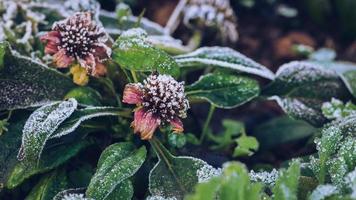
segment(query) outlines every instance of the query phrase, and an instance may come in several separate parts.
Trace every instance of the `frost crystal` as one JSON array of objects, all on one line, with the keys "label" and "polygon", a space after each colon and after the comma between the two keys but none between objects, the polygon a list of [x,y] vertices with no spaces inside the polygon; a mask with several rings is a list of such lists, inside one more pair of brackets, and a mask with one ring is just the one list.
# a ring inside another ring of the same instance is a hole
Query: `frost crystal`
[{"label": "frost crystal", "polygon": [[256,172],[252,170],[251,170],[249,174],[250,178],[251,181],[258,182],[262,182],[267,185],[272,186],[274,185],[279,175],[278,171],[275,169],[274,169],[270,172],[263,171],[261,172]]},{"label": "frost crystal", "polygon": [[161,196],[156,196],[158,195],[154,196],[149,196],[145,199],[148,200],[176,200],[178,199],[174,197],[170,197],[166,198]]},{"label": "frost crystal", "polygon": [[201,167],[197,171],[198,182],[200,183],[209,181],[212,177],[220,176],[222,174],[222,170],[221,168],[217,168],[217,169],[206,163]]},{"label": "frost crystal", "polygon": [[344,179],[345,183],[345,185],[349,187],[350,188],[352,192],[350,196],[351,196],[352,199],[356,199],[356,167],[354,170],[346,175]]},{"label": "frost crystal", "polygon": [[92,199],[85,198],[83,194],[69,194],[65,195],[62,199],[63,200],[90,200]]},{"label": "frost crystal", "polygon": [[333,195],[338,193],[338,189],[335,186],[331,185],[320,185],[313,191],[310,197],[311,200],[322,200]]}]

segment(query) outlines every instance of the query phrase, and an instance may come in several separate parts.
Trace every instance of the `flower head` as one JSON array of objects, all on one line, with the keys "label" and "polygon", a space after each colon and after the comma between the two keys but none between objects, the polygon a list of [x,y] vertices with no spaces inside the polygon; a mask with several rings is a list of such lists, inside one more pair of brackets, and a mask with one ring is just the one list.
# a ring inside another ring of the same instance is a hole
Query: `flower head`
[{"label": "flower head", "polygon": [[230,5],[229,0],[188,0],[188,3],[185,8],[183,12],[183,21],[185,25],[192,26],[203,29],[207,27],[211,27],[218,28],[223,40],[229,40],[233,42],[237,41],[238,37],[237,26],[237,20],[234,12]]},{"label": "flower head", "polygon": [[41,41],[46,41],[47,43],[45,47],[45,53],[53,55],[54,62],[58,68],[63,68],[67,67],[75,61],[78,61],[80,65],[86,69],[88,73],[95,76],[106,74],[106,69],[102,62],[110,57],[111,49],[106,46],[107,36],[103,29],[95,24],[91,17],[90,12],[80,12],[64,20],[58,22],[53,25],[52,30],[41,37]]},{"label": "flower head", "polygon": [[169,75],[161,75],[153,73],[142,83],[128,84],[124,91],[123,102],[130,104],[134,104],[138,105],[135,111],[133,124],[134,132],[140,134],[142,140],[151,139],[156,128],[161,125],[170,124],[174,132],[179,133],[183,132],[183,125],[180,118],[185,118],[187,109],[189,109],[189,103],[184,93],[184,82],[179,82]]}]

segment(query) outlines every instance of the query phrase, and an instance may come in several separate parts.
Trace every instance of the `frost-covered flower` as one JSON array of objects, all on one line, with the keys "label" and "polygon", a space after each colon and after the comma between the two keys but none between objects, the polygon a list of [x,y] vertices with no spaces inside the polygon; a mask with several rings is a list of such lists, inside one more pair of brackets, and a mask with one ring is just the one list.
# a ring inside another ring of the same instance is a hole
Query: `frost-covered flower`
[{"label": "frost-covered flower", "polygon": [[183,132],[183,125],[180,118],[186,118],[186,112],[189,107],[189,103],[184,92],[184,82],[179,82],[169,75],[161,75],[154,73],[141,83],[129,84],[125,87],[123,98],[124,103],[139,105],[135,110],[134,116],[134,120],[131,125],[134,129],[134,132],[140,134],[142,140],[146,140],[151,139],[156,128],[161,125],[170,124],[174,132],[179,133]]},{"label": "frost-covered flower", "polygon": [[188,0],[188,4],[185,7],[183,11],[184,16],[183,21],[185,25],[191,25],[200,27],[198,28],[213,27],[218,28],[221,35],[224,40],[237,41],[238,37],[237,26],[237,19],[232,8],[231,8],[229,0]]},{"label": "frost-covered flower", "polygon": [[90,12],[80,12],[64,20],[57,22],[53,25],[52,30],[41,37],[41,40],[47,42],[45,49],[45,53],[53,55],[53,60],[57,67],[62,68],[67,67],[75,61],[79,62],[80,65],[86,69],[89,74],[96,76],[104,75],[106,72],[106,68],[102,62],[109,58],[112,50],[105,44],[108,38],[103,28],[99,26],[92,20]]}]

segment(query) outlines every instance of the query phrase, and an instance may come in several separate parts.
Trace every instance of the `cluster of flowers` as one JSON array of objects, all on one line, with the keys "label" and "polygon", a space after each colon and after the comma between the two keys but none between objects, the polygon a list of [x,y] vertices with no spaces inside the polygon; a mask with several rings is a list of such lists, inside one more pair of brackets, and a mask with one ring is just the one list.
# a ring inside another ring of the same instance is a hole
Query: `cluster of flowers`
[{"label": "cluster of flowers", "polygon": [[[53,55],[53,62],[57,68],[63,68],[71,67],[71,72],[76,80],[80,83],[84,83],[88,81],[87,74],[94,76],[101,76],[105,75],[107,71],[104,62],[110,58],[111,50],[107,42],[108,37],[103,28],[97,25],[89,12],[81,12],[74,15],[53,25],[52,30],[41,37],[41,41],[47,43],[44,50],[46,54]],[[184,83],[177,81],[169,75],[161,75],[157,73],[153,73],[142,83],[133,83],[126,85],[124,90],[123,101],[125,103],[137,105],[134,115],[134,121],[131,123],[135,133],[139,134],[143,140],[148,140],[152,138],[155,131],[159,126],[163,125],[170,124],[174,133],[179,133],[183,132],[183,125],[180,118],[186,118],[186,112],[189,107],[189,104],[184,92]]]}]

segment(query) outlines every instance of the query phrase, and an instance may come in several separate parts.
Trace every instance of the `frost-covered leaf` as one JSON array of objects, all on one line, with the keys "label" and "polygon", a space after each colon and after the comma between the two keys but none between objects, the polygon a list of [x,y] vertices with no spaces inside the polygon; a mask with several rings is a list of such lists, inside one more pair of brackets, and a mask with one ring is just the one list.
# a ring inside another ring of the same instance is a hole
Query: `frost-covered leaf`
[{"label": "frost-covered leaf", "polygon": [[256,97],[259,95],[260,89],[257,81],[246,77],[224,74],[217,73],[213,74],[208,74],[203,76],[196,82],[186,87],[186,93],[187,97],[192,98],[202,99],[206,100],[217,107],[224,108],[233,108],[243,104]]},{"label": "frost-covered leaf", "polygon": [[105,29],[108,34],[115,39],[121,34],[125,31],[130,29],[139,27],[146,31],[149,35],[163,35],[163,27],[158,24],[143,17],[143,18],[139,19],[138,17],[130,15],[122,17],[118,20],[117,12],[110,12],[103,10],[101,10],[99,17],[99,18]]},{"label": "frost-covered leaf", "polygon": [[255,127],[252,135],[256,137],[260,144],[260,149],[263,150],[269,149],[274,147],[278,147],[278,145],[284,144],[290,142],[299,140],[307,137],[312,135],[316,132],[316,128],[305,122],[300,120],[295,120],[287,116],[279,117],[266,122],[259,125]]},{"label": "frost-covered leaf", "polygon": [[217,199],[232,200],[238,199],[249,200],[258,200],[262,199],[262,185],[259,183],[251,183],[246,167],[242,164],[235,162],[224,163],[223,169],[223,173],[219,176],[212,178],[206,182],[200,183],[195,187],[195,192],[187,197],[188,200],[213,200]]},{"label": "frost-covered leaf", "polygon": [[335,186],[331,185],[319,185],[312,193],[309,198],[309,200],[323,200],[328,198],[326,197],[332,197],[330,196],[334,195],[338,194],[339,191],[338,190]]},{"label": "frost-covered leaf", "polygon": [[11,172],[17,163],[17,159],[16,156],[17,152],[21,145],[21,143],[22,129],[25,123],[25,120],[19,120],[16,122],[12,122],[8,127],[8,132],[0,137],[0,191],[4,188]]},{"label": "frost-covered leaf", "polygon": [[205,162],[199,159],[191,157],[176,157],[170,154],[166,148],[160,143],[155,140],[150,142],[153,146],[159,159],[158,163],[155,166],[151,171],[149,177],[149,190],[152,196],[160,196],[164,198],[175,198],[179,200],[184,198],[184,196],[193,191],[195,185],[200,182],[204,182],[210,179],[211,177],[219,175],[219,170],[215,169],[209,165]]},{"label": "frost-covered leaf", "polygon": [[126,199],[131,199],[133,194],[131,182],[127,179],[135,174],[141,166],[145,160],[146,156],[146,149],[144,146],[139,149],[135,149],[135,147],[130,143],[118,143],[110,146],[103,152],[99,160],[98,164],[98,168],[91,181],[86,191],[86,195],[91,198],[104,200],[107,199],[113,199],[114,195],[112,193],[116,194],[120,194],[120,196],[115,198]]},{"label": "frost-covered leaf", "polygon": [[337,62],[333,62],[324,64],[328,68],[330,68],[336,71],[336,72],[340,77],[343,81],[353,96],[356,98],[356,65],[355,63],[340,61],[335,61]]},{"label": "frost-covered leaf", "polygon": [[134,28],[124,32],[116,41],[113,47],[113,52],[112,56],[113,60],[119,64],[120,66],[130,70],[137,71],[154,71],[156,70],[162,74],[169,74],[173,76],[179,76],[180,70],[175,60],[162,50],[156,48],[148,42],[147,37],[147,33],[143,30],[138,28]]},{"label": "frost-covered leaf", "polygon": [[175,59],[180,67],[200,67],[209,66],[226,68],[240,72],[242,72],[257,75],[268,79],[273,80],[275,76],[269,69],[236,51],[230,48],[224,47],[202,47],[190,53],[182,55],[176,56]]},{"label": "frost-covered leaf", "polygon": [[67,188],[69,184],[68,179],[64,171],[57,170],[47,174],[39,180],[39,181],[33,188],[25,200],[53,200],[54,196],[59,192]]},{"label": "frost-covered leaf", "polygon": [[61,125],[51,134],[50,139],[57,138],[68,134],[76,130],[80,124],[87,120],[98,117],[109,116],[128,116],[130,111],[124,109],[112,107],[85,107],[87,108],[79,109],[75,110],[71,116],[61,123]]},{"label": "frost-covered leaf", "polygon": [[44,173],[57,167],[64,163],[74,156],[78,154],[81,150],[85,148],[92,143],[86,140],[78,142],[76,141],[72,143],[56,146],[53,148],[45,149],[39,162],[38,166],[32,165],[33,166],[28,166],[23,163],[19,162],[13,167],[6,183],[6,187],[10,189],[14,188],[18,186],[26,180],[36,174]]},{"label": "frost-covered leaf", "polygon": [[168,53],[171,54],[175,55],[180,54],[187,53],[192,50],[191,47],[183,45],[181,40],[176,39],[168,35],[150,35],[152,36],[148,36],[148,41],[156,47],[163,50]]},{"label": "frost-covered leaf", "polygon": [[264,95],[273,96],[271,99],[277,100],[278,104],[283,108],[283,110],[296,119],[303,119],[315,125],[320,125],[326,122],[326,118],[322,115],[321,108],[322,103],[329,100],[333,97],[341,99],[349,98],[349,93],[344,84],[335,71],[326,68],[316,63],[294,61],[281,66],[276,74],[276,78],[263,92]]},{"label": "frost-covered leaf", "polygon": [[351,102],[349,102],[345,104],[341,101],[337,99],[333,98],[332,98],[330,102],[327,102],[323,103],[322,108],[323,115],[329,119],[337,119],[346,117],[351,115],[355,115],[356,113],[356,105],[355,105]]},{"label": "frost-covered leaf", "polygon": [[18,159],[22,161],[23,160],[29,163],[39,163],[39,160],[46,142],[63,121],[69,117],[73,113],[77,107],[77,101],[74,99],[69,99],[68,101],[58,102],[46,105],[40,108],[33,112],[27,121],[24,127],[23,131],[22,144],[18,155]]},{"label": "frost-covered leaf", "polygon": [[266,171],[256,172],[253,170],[251,170],[249,174],[251,182],[252,181],[257,182],[261,182],[266,185],[270,187],[275,185],[275,183],[279,176],[279,172],[275,169],[271,170],[273,171],[268,172]]},{"label": "frost-covered leaf", "polygon": [[82,122],[96,117],[107,116],[117,116],[128,112],[123,109],[111,107],[88,107],[81,109],[77,109],[77,102],[74,98],[67,101],[57,102],[41,107],[34,112],[27,121],[23,130],[23,134],[22,145],[19,154],[19,159],[24,161],[24,163],[31,164],[29,163],[35,164],[40,162],[41,155],[43,148],[49,140],[52,140],[63,136],[73,132],[79,127]]},{"label": "frost-covered leaf", "polygon": [[55,200],[92,200],[94,199],[88,198],[86,198],[84,194],[85,190],[85,188],[77,188],[73,189],[67,189],[60,192],[52,199]]},{"label": "frost-covered leaf", "polygon": [[297,200],[297,196],[298,182],[300,174],[300,164],[298,161],[294,161],[287,170],[283,170],[281,171],[273,189],[273,192],[276,200]]},{"label": "frost-covered leaf", "polygon": [[74,86],[71,80],[67,77],[59,72],[49,68],[42,64],[37,62],[30,58],[19,55],[11,50],[6,42],[0,42],[0,56],[2,67],[0,67],[0,110],[33,107],[43,105],[49,102],[62,99],[67,92]]}]

